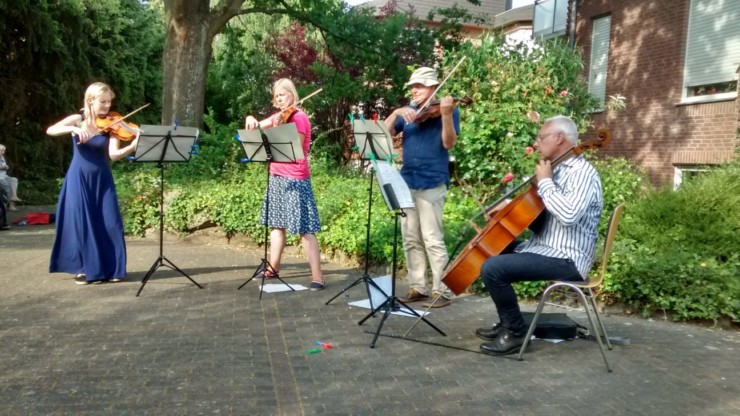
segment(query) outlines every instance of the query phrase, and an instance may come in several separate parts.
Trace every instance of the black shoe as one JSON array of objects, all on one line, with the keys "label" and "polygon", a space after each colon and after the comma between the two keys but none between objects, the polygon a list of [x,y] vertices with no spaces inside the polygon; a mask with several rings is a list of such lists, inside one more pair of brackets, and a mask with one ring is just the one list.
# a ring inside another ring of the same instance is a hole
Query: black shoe
[{"label": "black shoe", "polygon": [[481,344],[480,348],[482,352],[491,355],[506,355],[515,353],[520,349],[524,342],[525,336],[514,336],[508,331],[503,331],[494,341]]},{"label": "black shoe", "polygon": [[495,323],[492,328],[478,328],[475,333],[477,337],[487,341],[494,341],[504,330],[503,326],[499,323]]}]

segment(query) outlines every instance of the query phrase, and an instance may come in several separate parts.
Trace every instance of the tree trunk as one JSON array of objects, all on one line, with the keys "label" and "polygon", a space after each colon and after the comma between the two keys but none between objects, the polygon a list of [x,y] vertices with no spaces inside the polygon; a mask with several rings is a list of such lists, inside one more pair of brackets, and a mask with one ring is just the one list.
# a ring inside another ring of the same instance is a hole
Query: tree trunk
[{"label": "tree trunk", "polygon": [[208,66],[211,58],[213,37],[219,33],[228,20],[237,15],[243,0],[221,0],[212,11],[209,6],[210,0],[165,0],[165,14],[167,25],[167,34],[164,53],[163,76],[162,125],[170,125],[176,122],[183,126],[201,127],[204,110],[205,92]]}]

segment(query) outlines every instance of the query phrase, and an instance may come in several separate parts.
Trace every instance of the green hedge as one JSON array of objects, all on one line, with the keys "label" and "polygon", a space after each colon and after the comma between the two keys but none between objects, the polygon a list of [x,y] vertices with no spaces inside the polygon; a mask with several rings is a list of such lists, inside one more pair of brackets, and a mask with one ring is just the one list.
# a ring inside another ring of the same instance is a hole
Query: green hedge
[{"label": "green hedge", "polygon": [[617,238],[603,292],[613,301],[620,301],[639,308],[646,317],[660,310],[675,320],[707,319],[716,320],[726,316],[736,322],[740,316],[740,163],[735,162],[686,183],[677,192],[667,189],[654,192],[628,205]]},{"label": "green hedge", "polygon": [[[605,203],[600,233],[604,233],[609,214],[618,203],[625,202],[627,209],[618,234],[607,277],[599,297],[607,303],[620,302],[640,308],[646,315],[663,310],[676,320],[738,318],[739,231],[740,177],[737,163],[718,170],[685,185],[679,190],[650,191],[644,174],[625,159],[600,159],[590,156],[602,179]],[[175,165],[165,171],[166,227],[185,234],[201,226],[217,226],[228,236],[242,234],[261,245],[265,229],[258,223],[266,179],[265,165],[239,163],[242,148],[223,131],[204,136],[203,140],[220,147],[198,155],[191,164]],[[365,255],[369,176],[363,173],[333,166],[320,158],[312,159],[313,186],[322,223],[322,231],[317,236],[324,253],[335,254],[363,263]],[[116,168],[116,181],[127,233],[139,235],[158,226],[159,172],[154,166],[121,166]],[[475,200],[476,190],[454,186],[449,189],[445,213],[445,231],[448,250],[461,249],[474,233],[470,221],[481,223],[480,207],[486,204]],[[370,243],[370,259],[373,264],[391,264],[393,247],[394,217],[387,209],[374,182]],[[543,282],[528,282],[517,285],[517,292],[524,297],[536,297],[542,290]],[[399,245],[399,269],[404,267],[403,251]],[[472,287],[473,292],[482,292],[482,286],[477,281]],[[287,243],[297,245],[298,239],[294,236]],[[205,169],[208,175],[199,175]]]}]

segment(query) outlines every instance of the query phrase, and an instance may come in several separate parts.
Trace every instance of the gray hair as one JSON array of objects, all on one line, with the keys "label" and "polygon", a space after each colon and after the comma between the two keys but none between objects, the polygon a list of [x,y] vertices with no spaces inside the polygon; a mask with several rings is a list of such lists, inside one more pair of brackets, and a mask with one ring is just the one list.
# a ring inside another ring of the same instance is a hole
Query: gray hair
[{"label": "gray hair", "polygon": [[558,130],[563,133],[566,139],[574,145],[578,144],[578,132],[577,127],[573,120],[566,116],[558,115],[553,117],[549,118],[544,121],[544,124],[551,124]]}]

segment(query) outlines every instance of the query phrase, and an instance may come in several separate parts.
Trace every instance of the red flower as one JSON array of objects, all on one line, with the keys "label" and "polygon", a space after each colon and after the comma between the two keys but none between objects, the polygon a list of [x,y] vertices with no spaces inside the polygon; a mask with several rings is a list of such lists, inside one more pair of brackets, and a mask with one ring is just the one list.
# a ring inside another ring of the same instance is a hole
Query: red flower
[{"label": "red flower", "polygon": [[558,94],[562,97],[566,97],[568,95],[568,91],[567,90],[563,90]]},{"label": "red flower", "polygon": [[525,149],[525,154],[528,156],[532,154],[533,154],[534,150],[535,149],[531,146],[527,146]]},{"label": "red flower", "polygon": [[550,86],[548,86],[550,85],[546,86],[545,90],[545,94],[548,95],[552,92],[552,90]]},{"label": "red flower", "polygon": [[502,184],[506,184],[510,182],[514,179],[514,175],[512,172],[508,172],[504,177],[501,182]]}]

